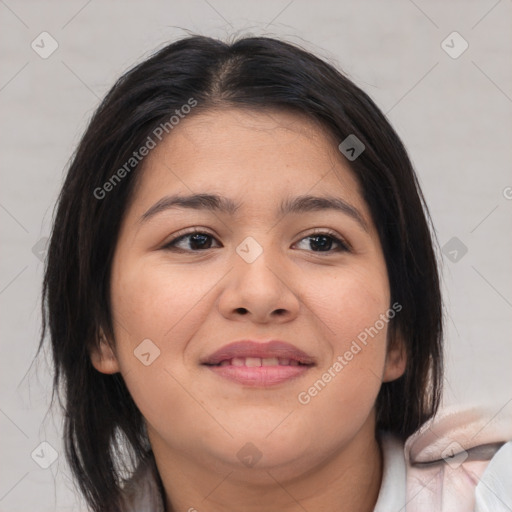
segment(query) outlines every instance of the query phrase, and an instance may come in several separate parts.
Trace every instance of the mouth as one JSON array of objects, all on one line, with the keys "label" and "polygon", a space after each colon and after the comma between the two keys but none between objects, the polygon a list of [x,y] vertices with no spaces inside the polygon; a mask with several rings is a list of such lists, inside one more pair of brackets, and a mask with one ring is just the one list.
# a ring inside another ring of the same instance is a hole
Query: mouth
[{"label": "mouth", "polygon": [[275,385],[301,376],[316,364],[314,358],[288,343],[279,341],[272,341],[265,343],[250,341],[242,341],[229,344],[212,354],[201,363],[218,376],[249,387],[265,387]]},{"label": "mouth", "polygon": [[272,357],[265,358],[253,357],[235,357],[231,359],[223,359],[220,363],[210,366],[215,366],[256,367],[293,366],[310,366],[295,359]]}]

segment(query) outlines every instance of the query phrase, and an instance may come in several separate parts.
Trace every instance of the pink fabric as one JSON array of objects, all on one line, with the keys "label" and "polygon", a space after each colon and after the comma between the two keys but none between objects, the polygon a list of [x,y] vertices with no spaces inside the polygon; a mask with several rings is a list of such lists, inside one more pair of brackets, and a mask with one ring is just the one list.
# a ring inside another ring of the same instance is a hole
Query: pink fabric
[{"label": "pink fabric", "polygon": [[[407,512],[472,512],[476,510],[489,510],[484,501],[489,502],[493,495],[501,509],[489,509],[495,512],[499,510],[510,511],[505,496],[498,480],[508,479],[508,494],[512,488],[512,461],[494,473],[490,472],[486,475],[489,463],[504,443],[512,439],[512,401],[498,412],[481,409],[452,408],[445,411],[432,422],[426,425],[407,440],[405,447],[405,455],[407,466]],[[500,461],[510,458],[510,444],[506,453],[500,453]],[[483,475],[487,479],[481,482]]]}]

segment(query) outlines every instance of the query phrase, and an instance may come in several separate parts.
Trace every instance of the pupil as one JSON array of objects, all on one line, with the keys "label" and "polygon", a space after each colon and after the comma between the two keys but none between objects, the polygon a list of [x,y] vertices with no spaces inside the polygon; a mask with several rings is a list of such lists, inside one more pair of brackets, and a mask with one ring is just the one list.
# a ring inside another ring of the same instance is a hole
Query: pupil
[{"label": "pupil", "polygon": [[191,236],[190,241],[190,245],[194,248],[205,248],[203,243],[207,242],[209,235],[201,234],[195,234]]},{"label": "pupil", "polygon": [[[313,248],[316,244],[320,246],[320,248],[324,248],[330,249],[332,244],[332,239],[330,239],[330,237],[323,235],[318,235],[320,236],[315,236],[311,237],[311,239],[313,243]],[[319,242],[319,240],[323,240],[323,242]]]}]

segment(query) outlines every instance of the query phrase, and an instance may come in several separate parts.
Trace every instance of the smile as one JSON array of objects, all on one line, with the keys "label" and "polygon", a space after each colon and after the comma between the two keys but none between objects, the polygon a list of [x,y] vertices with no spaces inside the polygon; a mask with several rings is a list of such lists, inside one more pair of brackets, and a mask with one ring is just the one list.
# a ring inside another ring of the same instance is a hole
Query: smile
[{"label": "smile", "polygon": [[296,360],[283,358],[263,358],[251,357],[241,358],[237,357],[230,360],[224,360],[215,365],[204,365],[210,370],[220,377],[245,386],[254,387],[266,387],[276,385],[299,377],[305,374],[313,365],[311,364],[302,364]]}]

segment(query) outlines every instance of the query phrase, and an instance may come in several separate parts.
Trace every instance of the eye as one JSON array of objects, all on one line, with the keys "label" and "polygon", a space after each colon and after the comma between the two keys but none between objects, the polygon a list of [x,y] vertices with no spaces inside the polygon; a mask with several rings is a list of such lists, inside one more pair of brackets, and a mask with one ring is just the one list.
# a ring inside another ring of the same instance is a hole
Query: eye
[{"label": "eye", "polygon": [[[301,239],[298,244],[306,240],[306,244],[315,252],[331,253],[334,252],[346,252],[350,251],[348,244],[337,237],[335,233],[328,231],[319,231],[311,234]],[[333,244],[338,247],[336,250],[332,251]]]},{"label": "eye", "polygon": [[[214,236],[206,232],[196,230],[191,232],[179,235],[167,243],[162,249],[189,252],[198,252],[202,250],[207,250],[212,248],[212,241],[216,240]],[[331,253],[334,252],[346,252],[350,251],[349,245],[339,238],[333,232],[326,230],[313,233],[301,239],[298,244],[303,243],[303,241],[309,240],[309,247],[315,252]],[[337,249],[332,250],[333,246],[337,246]]]},{"label": "eye", "polygon": [[163,248],[168,250],[189,251],[196,252],[203,250],[211,249],[211,242],[215,238],[208,233],[196,230],[191,232],[177,236],[166,244]]}]

